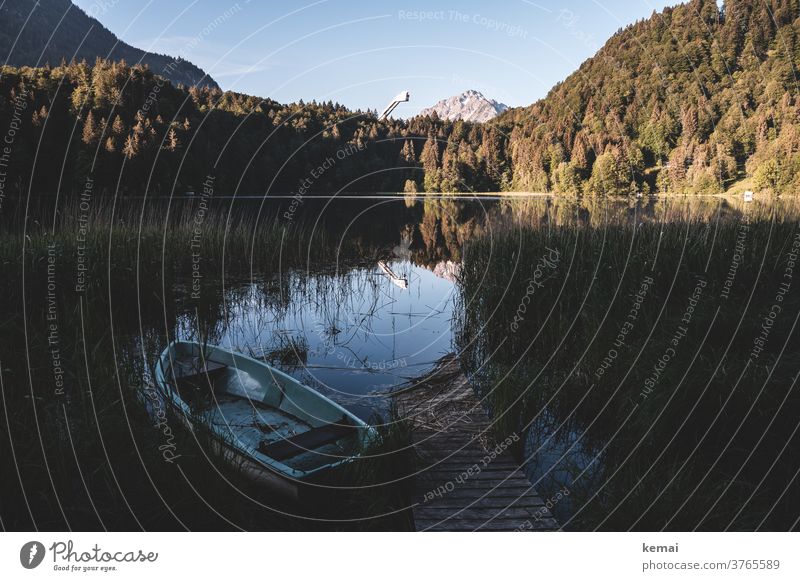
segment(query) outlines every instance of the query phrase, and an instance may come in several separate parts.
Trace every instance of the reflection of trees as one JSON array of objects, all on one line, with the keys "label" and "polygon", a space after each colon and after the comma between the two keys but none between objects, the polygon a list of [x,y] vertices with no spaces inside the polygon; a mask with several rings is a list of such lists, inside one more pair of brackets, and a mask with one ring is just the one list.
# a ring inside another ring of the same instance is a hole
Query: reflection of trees
[{"label": "reflection of trees", "polygon": [[482,234],[484,230],[483,225],[484,216],[479,205],[472,202],[461,201],[451,198],[425,200],[422,220],[418,227],[422,243],[417,246],[414,258],[414,262],[429,267],[444,260],[449,260],[457,262],[461,261],[461,250],[467,241]]},{"label": "reflection of trees", "polygon": [[[613,204],[589,199],[586,203],[509,201],[499,211],[517,227],[495,238],[470,243],[459,279],[461,294],[455,313],[456,341],[465,364],[494,412],[493,424],[502,437],[530,427],[527,450],[535,485],[549,494],[568,484],[571,501],[586,507],[571,526],[651,529],[671,522],[673,528],[750,527],[747,517],[765,518],[782,531],[795,521],[774,510],[775,500],[796,475],[797,461],[782,452],[797,421],[782,415],[788,401],[795,399],[796,361],[783,359],[796,343],[792,322],[800,307],[796,295],[787,295],[780,304],[787,317],[774,326],[766,351],[756,367],[748,357],[785,268],[786,241],[796,234],[797,204],[741,205],[718,199],[669,199]],[[531,269],[549,244],[575,257],[550,283],[530,293]],[[721,298],[744,213],[751,223],[730,301]],[[643,280],[652,276],[643,305],[624,338],[619,335]],[[702,279],[704,290],[685,335],[676,340],[675,330],[686,324],[687,297],[692,297]],[[742,500],[763,484],[763,496],[747,505],[748,516],[738,519]],[[760,452],[742,465],[742,450],[750,450],[757,439]],[[669,346],[676,346],[668,366],[655,368]],[[784,219],[772,224],[773,213]]]},{"label": "reflection of trees", "polygon": [[609,225],[620,225],[630,223],[635,217],[639,223],[673,222],[690,219],[703,222],[708,222],[719,219],[736,219],[746,212],[752,217],[763,216],[775,210],[785,216],[800,216],[800,205],[793,200],[784,200],[769,205],[757,204],[746,204],[742,201],[725,198],[696,197],[667,197],[632,199],[634,198],[616,199],[589,197],[580,199],[563,197],[541,198],[515,198],[502,200],[499,205],[497,215],[492,215],[490,219],[498,225],[515,226],[588,226],[599,228]]},{"label": "reflection of trees", "polygon": [[439,247],[442,239],[440,235],[440,221],[435,210],[430,207],[434,202],[426,200],[424,204],[425,210],[422,221],[419,226],[419,230],[425,249],[428,250]]},{"label": "reflection of trees", "polygon": [[428,197],[409,205],[404,199],[382,202],[351,200],[326,206],[325,213],[326,243],[342,244],[341,261],[372,261],[395,258],[410,259],[413,263],[430,268],[443,261],[461,262],[463,245],[473,239],[502,232],[510,228],[523,227],[549,228],[563,226],[575,226],[601,228],[610,225],[630,224],[634,219],[639,223],[665,223],[688,219],[709,223],[717,220],[736,219],[746,212],[753,218],[768,215],[774,211],[785,218],[800,215],[800,202],[788,200],[766,205],[712,197],[658,197],[613,199],[594,197],[580,198],[554,197],[509,198],[475,201],[444,196],[439,198]]},{"label": "reflection of trees", "polygon": [[[342,304],[354,295],[360,296],[370,289],[353,286],[348,280],[353,273],[382,259],[399,258],[430,269],[449,261],[460,264],[464,245],[471,240],[521,227],[539,229],[567,226],[602,228],[606,226],[655,223],[667,223],[689,219],[701,223],[738,220],[746,213],[753,219],[768,218],[774,213],[783,221],[800,217],[800,200],[783,200],[767,205],[711,197],[653,198],[614,200],[599,198],[517,198],[477,203],[450,197],[424,199],[408,207],[402,199],[396,202],[350,201],[329,205],[320,243],[340,245],[335,274],[325,270],[325,265],[307,266],[301,275],[289,268],[280,276],[260,271],[254,281],[244,275],[237,280],[253,283],[249,285],[210,279],[203,287],[199,299],[190,301],[186,297],[192,281],[179,278],[174,287],[169,282],[166,287],[176,297],[166,297],[166,302],[176,304],[179,312],[191,314],[191,327],[214,339],[224,335],[228,319],[236,309],[269,312],[273,318],[283,318],[289,312],[293,296],[306,296],[316,304],[325,305],[333,301]],[[163,305],[141,300],[140,312],[120,312],[121,327],[134,329],[142,318],[155,324],[163,317]],[[115,304],[138,300],[131,293],[146,294],[149,290],[120,286],[115,291]],[[160,281],[152,279],[151,294],[160,294]],[[190,321],[184,318],[181,323],[186,326]],[[361,214],[354,223],[352,217]]]}]

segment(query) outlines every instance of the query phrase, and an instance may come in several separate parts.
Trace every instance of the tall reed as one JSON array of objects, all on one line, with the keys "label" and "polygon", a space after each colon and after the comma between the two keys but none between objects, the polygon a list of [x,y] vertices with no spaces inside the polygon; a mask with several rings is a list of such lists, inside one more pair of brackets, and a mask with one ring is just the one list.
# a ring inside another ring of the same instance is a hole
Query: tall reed
[{"label": "tall reed", "polygon": [[[533,227],[530,222],[467,243],[461,277],[462,288],[458,340],[465,362],[493,414],[494,427],[500,437],[523,431],[528,435],[517,451],[544,496],[566,485],[572,492],[561,516],[567,528],[612,530],[785,529],[797,525],[798,512],[789,499],[793,478],[800,466],[796,418],[789,412],[800,404],[794,382],[800,366],[795,325],[800,314],[800,280],[794,267],[800,231],[791,215],[755,207],[719,219],[712,213],[659,222],[637,219],[636,214],[593,223],[582,219],[579,210],[557,224],[547,217]],[[542,258],[560,255],[554,267],[542,267]]]}]

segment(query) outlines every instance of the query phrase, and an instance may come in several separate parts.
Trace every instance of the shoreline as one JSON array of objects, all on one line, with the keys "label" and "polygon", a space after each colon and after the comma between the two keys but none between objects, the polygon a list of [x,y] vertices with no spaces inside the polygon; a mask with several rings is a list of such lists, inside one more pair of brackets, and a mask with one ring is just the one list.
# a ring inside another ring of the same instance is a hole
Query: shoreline
[{"label": "shoreline", "polygon": [[[427,192],[410,193],[396,192],[344,192],[331,194],[320,193],[303,195],[302,200],[359,199],[385,199],[426,198],[435,199],[448,198],[469,199],[473,198],[502,199],[594,199],[594,196],[577,196],[554,193],[530,192]],[[618,201],[628,200],[665,199],[671,198],[690,199],[713,198],[741,200],[742,194],[721,193],[717,194],[692,194],[660,193],[641,196],[597,196],[597,198]],[[230,200],[234,199],[249,200],[261,200],[265,199],[288,200],[297,199],[297,195],[289,192],[261,195],[253,195],[247,194],[239,195],[223,194],[215,195],[215,199]],[[119,194],[115,198],[122,199],[190,200],[202,198],[199,194],[191,195],[177,194],[173,195],[149,194],[137,194],[133,195]],[[792,198],[795,196],[773,196],[763,193],[755,193],[754,200],[771,200]],[[40,199],[58,198],[60,194],[39,194],[33,197]]]}]

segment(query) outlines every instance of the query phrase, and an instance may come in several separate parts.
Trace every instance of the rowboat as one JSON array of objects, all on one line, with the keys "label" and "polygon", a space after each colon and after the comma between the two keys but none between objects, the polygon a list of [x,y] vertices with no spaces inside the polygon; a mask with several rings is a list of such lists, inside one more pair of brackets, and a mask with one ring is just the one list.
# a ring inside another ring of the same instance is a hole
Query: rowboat
[{"label": "rowboat", "polygon": [[239,468],[247,477],[297,501],[304,485],[326,471],[353,460],[373,432],[366,423],[334,402],[288,375],[263,362],[220,347],[185,341],[174,341],[161,354],[155,370],[155,382],[157,390],[187,428],[194,430],[200,425],[210,432],[213,451]]}]

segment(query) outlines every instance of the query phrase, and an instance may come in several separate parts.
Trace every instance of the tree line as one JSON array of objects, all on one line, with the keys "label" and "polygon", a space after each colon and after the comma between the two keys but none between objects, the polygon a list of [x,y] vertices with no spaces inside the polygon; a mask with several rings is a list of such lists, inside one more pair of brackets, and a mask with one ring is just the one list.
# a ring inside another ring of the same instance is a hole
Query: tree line
[{"label": "tree line", "polygon": [[[89,175],[100,192],[178,194],[198,187],[212,174],[219,192],[254,195],[272,192],[293,192],[305,183],[307,191],[499,190],[512,182],[501,132],[494,127],[422,117],[406,121],[379,121],[374,111],[352,111],[333,101],[288,104],[208,87],[173,86],[146,67],[97,59],[93,64],[73,62],[55,67],[0,67],[0,127],[7,127],[20,101],[24,102],[22,128],[15,134],[8,179],[20,193],[51,194],[57,191],[79,191]],[[328,160],[335,161],[324,172],[316,171]]]},{"label": "tree line", "polygon": [[534,106],[512,109],[487,124],[445,121],[433,115],[381,122],[374,111],[353,111],[333,101],[287,104],[210,87],[174,86],[144,66],[101,60],[64,63],[57,67],[0,67],[0,130],[8,128],[24,103],[20,129],[14,135],[4,192],[43,193],[79,190],[90,175],[102,192],[176,194],[195,189],[212,175],[218,192],[257,195],[280,192],[393,191],[530,191],[577,195],[628,195],[660,192],[714,194],[738,184],[779,194],[794,193],[800,185],[800,111],[796,73],[800,68],[800,4],[794,0],[727,0],[722,10],[714,0],[693,0],[618,31],[596,55]]}]

